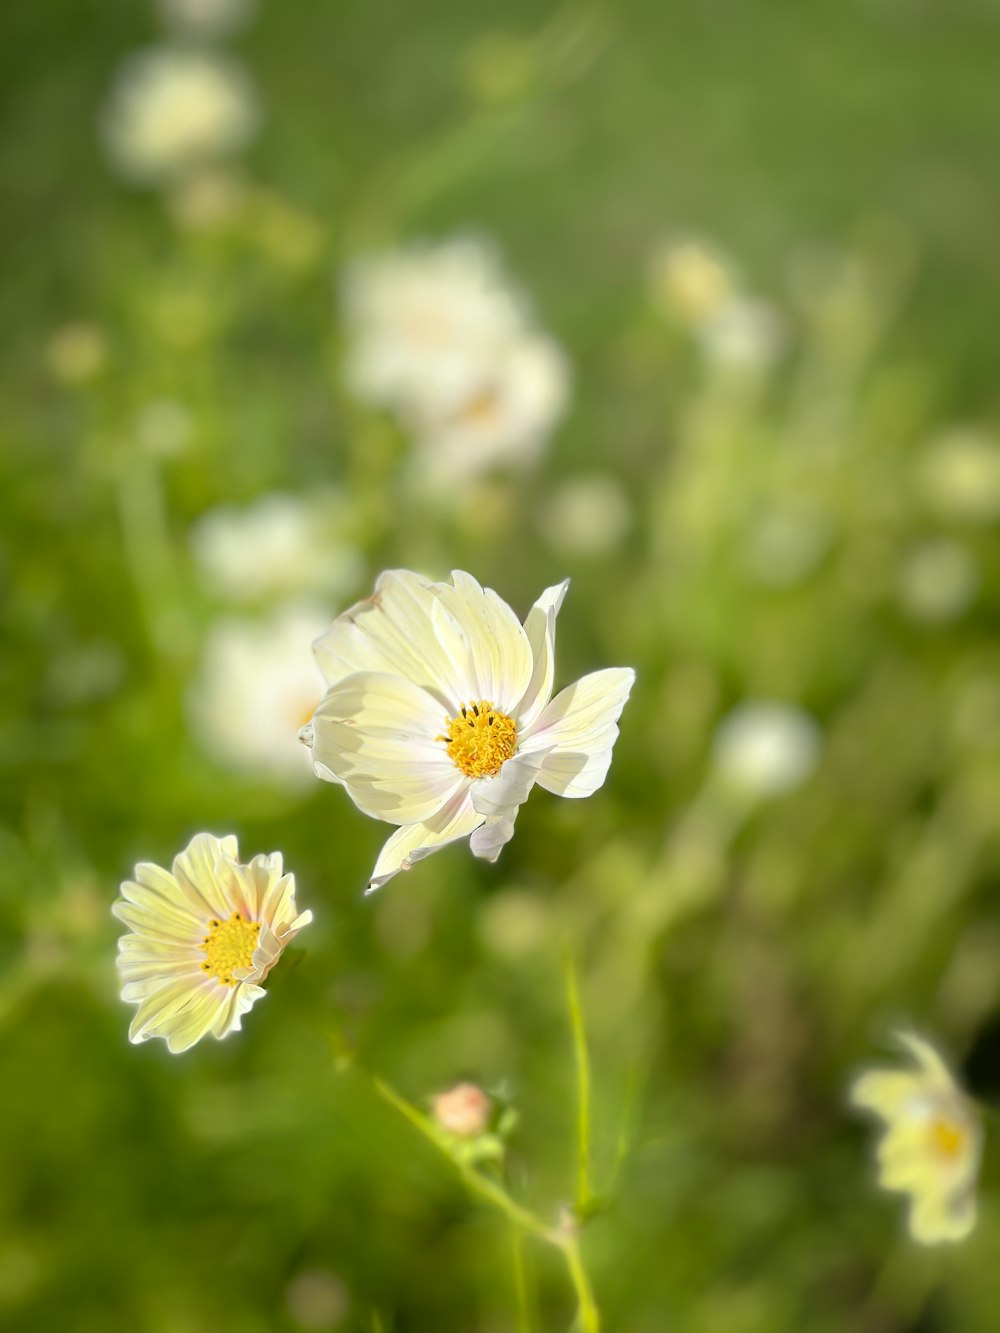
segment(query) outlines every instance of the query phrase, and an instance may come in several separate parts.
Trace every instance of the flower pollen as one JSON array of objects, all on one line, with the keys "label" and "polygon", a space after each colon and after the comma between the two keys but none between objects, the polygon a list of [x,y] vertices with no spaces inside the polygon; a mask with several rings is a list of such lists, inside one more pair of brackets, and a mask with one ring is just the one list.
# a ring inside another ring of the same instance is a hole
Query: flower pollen
[{"label": "flower pollen", "polygon": [[966,1147],[967,1136],[963,1127],[948,1119],[939,1117],[934,1119],[929,1130],[930,1142],[935,1153],[946,1160],[952,1161],[960,1156]]},{"label": "flower pollen", "polygon": [[447,721],[447,734],[435,738],[447,742],[447,752],[458,768],[466,775],[474,778],[495,776],[505,761],[515,754],[517,742],[517,731],[515,721],[486,700],[461,707],[460,713]]},{"label": "flower pollen", "polygon": [[260,924],[245,920],[237,910],[224,922],[213,918],[209,923],[209,934],[205,936],[200,948],[206,955],[206,961],[200,964],[200,969],[207,974],[213,976],[224,985],[235,986],[239,979],[233,976],[234,970],[252,967],[253,955],[258,943]]}]

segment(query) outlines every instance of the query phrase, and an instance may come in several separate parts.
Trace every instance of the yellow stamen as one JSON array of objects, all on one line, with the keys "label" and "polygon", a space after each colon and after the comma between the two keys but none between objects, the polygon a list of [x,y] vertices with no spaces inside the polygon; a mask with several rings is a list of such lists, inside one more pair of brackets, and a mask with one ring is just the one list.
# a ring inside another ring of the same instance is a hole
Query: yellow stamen
[{"label": "yellow stamen", "polygon": [[963,1151],[966,1141],[966,1134],[964,1128],[953,1121],[939,1117],[932,1122],[929,1129],[930,1142],[934,1151],[939,1155],[949,1159],[954,1159]]},{"label": "yellow stamen", "polygon": [[517,735],[515,721],[487,701],[481,701],[464,706],[457,716],[447,721],[447,734],[435,738],[447,742],[447,752],[459,769],[469,777],[495,776],[506,760],[512,757],[516,751]]},{"label": "yellow stamen", "polygon": [[200,948],[207,956],[206,961],[199,966],[202,971],[214,977],[224,985],[231,986],[238,984],[238,979],[232,975],[234,970],[252,966],[253,954],[257,946],[261,924],[248,921],[237,911],[225,922],[213,918],[209,923],[209,934],[205,936]]}]

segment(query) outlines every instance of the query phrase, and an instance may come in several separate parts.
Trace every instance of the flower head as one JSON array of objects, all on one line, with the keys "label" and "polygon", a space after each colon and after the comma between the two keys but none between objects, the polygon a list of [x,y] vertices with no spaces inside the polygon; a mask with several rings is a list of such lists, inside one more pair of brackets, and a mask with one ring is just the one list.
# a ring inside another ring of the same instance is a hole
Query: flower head
[{"label": "flower head", "polygon": [[715,764],[723,780],[732,790],[751,798],[766,798],[794,789],[809,777],[818,763],[822,744],[822,735],[815,721],[804,711],[778,701],[758,700],[743,703],[727,714],[716,730],[713,747]]},{"label": "flower head", "polygon": [[316,775],[343,784],[359,808],[372,816],[400,826],[382,849],[370,881],[372,890],[444,844],[469,836],[473,854],[494,861],[513,833],[517,811],[536,783],[559,796],[589,797],[605,780],[618,730],[616,724],[635,678],[632,669],[608,669],[588,675],[553,697],[555,622],[568,582],[545,590],[522,626],[509,606],[465,572],[454,571],[451,582],[433,583],[410,571],[394,570],[380,576],[374,596],[343,613],[314,647],[329,688],[301,738],[310,746]]},{"label": "flower head", "polygon": [[462,1082],[435,1096],[432,1103],[432,1116],[439,1126],[447,1132],[461,1138],[472,1138],[485,1132],[488,1126],[493,1107],[492,1099],[474,1083]]},{"label": "flower head", "polygon": [[122,999],[138,1006],[128,1033],[134,1043],[161,1036],[172,1053],[183,1052],[210,1032],[217,1040],[240,1028],[242,1017],[264,993],[261,983],[297,932],[312,920],[312,912],[296,913],[294,875],[284,873],[281,854],[257,855],[246,865],[240,863],[236,837],[200,833],[174,860],[171,872],[151,863],[138,863],[134,880],[126,880],[112,912],[131,929],[119,942],[118,967],[122,982]]},{"label": "flower head", "polygon": [[260,115],[249,79],[240,66],[217,53],[165,46],[141,50],[128,57],[119,70],[100,123],[108,155],[122,175],[141,183],[171,181],[218,158],[245,148],[256,132]]},{"label": "flower head", "polygon": [[508,281],[494,247],[477,239],[458,238],[435,245],[413,245],[397,251],[360,258],[348,268],[342,294],[349,342],[346,376],[357,396],[392,410],[417,439],[421,462],[430,480],[469,476],[503,463],[526,464],[534,459],[564,410],[570,381],[566,359],[555,341],[537,329],[527,299]]},{"label": "flower head", "polygon": [[982,1135],[975,1108],[959,1087],[938,1053],[927,1043],[913,1034],[899,1033],[898,1039],[914,1058],[916,1068],[910,1071],[869,1071],[858,1077],[851,1090],[852,1103],[879,1116],[888,1126],[878,1148],[879,1184],[885,1189],[910,1194],[909,1230],[914,1239],[924,1244],[958,1240],[969,1234],[976,1220],[975,1181],[978,1172]]},{"label": "flower head", "polygon": [[188,695],[189,710],[199,742],[226,767],[293,790],[309,782],[309,769],[296,738],[323,693],[323,682],[307,650],[326,618],[314,607],[294,604],[280,607],[263,620],[240,616],[223,616],[212,625],[207,638],[201,668]]}]

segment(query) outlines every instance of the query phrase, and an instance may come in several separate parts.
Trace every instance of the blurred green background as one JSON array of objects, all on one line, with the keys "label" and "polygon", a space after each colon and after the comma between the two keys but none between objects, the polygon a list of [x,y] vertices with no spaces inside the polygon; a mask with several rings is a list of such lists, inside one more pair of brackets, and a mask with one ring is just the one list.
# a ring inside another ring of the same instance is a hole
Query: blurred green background
[{"label": "blurred green background", "polygon": [[[594,1076],[594,1175],[609,1204],[581,1237],[606,1329],[626,1333],[984,1333],[997,1327],[998,1169],[987,1145],[979,1229],[959,1248],[920,1252],[902,1233],[903,1201],[875,1191],[869,1131],[846,1111],[845,1087],[901,1021],[933,1034],[983,1101],[1000,1094],[1000,839],[1000,603],[998,402],[1000,11],[990,0],[550,4],[261,3],[241,29],[210,39],[251,76],[264,120],[240,162],[195,189],[123,180],[103,148],[98,122],[121,61],[171,30],[152,5],[49,0],[6,7],[0,20],[4,395],[0,407],[0,791],[0,1090],[0,1328],[15,1330],[359,1330],[499,1333],[518,1327],[508,1230],[332,1050],[341,1039],[418,1104],[462,1077],[503,1092],[520,1112],[506,1160],[512,1192],[551,1219],[574,1191],[574,1067],[562,969],[569,948],[579,970]],[[256,760],[238,681],[204,684],[219,623],[256,621],[263,644],[302,595],[332,618],[394,564],[437,576],[465,567],[524,614],[544,585],[573,578],[559,627],[558,687],[599,666],[634,664],[639,674],[607,784],[587,803],[534,794],[495,867],[451,847],[366,899],[361,892],[388,828],[365,818],[334,788]],[[345,330],[334,294],[349,259],[371,248],[471,233],[491,237],[573,368],[571,403],[535,469],[479,475],[434,498],[419,493],[408,431],[344,387]],[[159,1042],[130,1048],[117,987],[111,902],[137,859],[166,863],[198,829],[238,833],[244,857],[280,848],[315,919],[238,1035],[173,1059]],[[322,501],[317,561],[295,586],[236,598],[205,578],[196,533],[217,506],[246,507],[273,493]],[[733,272],[755,305],[720,354],[685,303],[677,245]],[[802,760],[733,764],[719,722],[755,699],[791,707]],[[572,1325],[573,1298],[557,1256],[528,1246],[530,1327],[555,1333]]]}]

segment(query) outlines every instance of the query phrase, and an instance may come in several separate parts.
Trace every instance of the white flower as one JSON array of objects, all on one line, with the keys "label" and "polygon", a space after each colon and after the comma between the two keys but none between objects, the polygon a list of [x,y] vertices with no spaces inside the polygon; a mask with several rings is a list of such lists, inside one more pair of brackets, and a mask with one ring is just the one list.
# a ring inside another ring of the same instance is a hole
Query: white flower
[{"label": "white flower", "polygon": [[972,1230],[976,1217],[975,1185],[982,1146],[982,1132],[975,1110],[934,1048],[913,1034],[898,1033],[898,1039],[914,1058],[916,1067],[912,1072],[871,1070],[857,1078],[850,1092],[853,1103],[879,1116],[888,1126],[878,1148],[879,1184],[885,1189],[910,1194],[909,1230],[914,1239],[924,1244],[960,1240]]},{"label": "white flower", "polygon": [[134,880],[125,881],[112,912],[131,929],[119,941],[118,967],[122,982],[122,1000],[138,1006],[128,1033],[133,1043],[162,1036],[173,1054],[184,1051],[210,1032],[217,1040],[240,1028],[242,1017],[264,993],[261,984],[295,934],[312,920],[312,912],[296,913],[294,876],[283,872],[281,853],[255,856],[247,866],[239,862],[237,838],[201,833],[175,858],[171,872],[151,863],[138,863]]},{"label": "white flower", "polygon": [[225,616],[213,625],[206,643],[201,671],[189,694],[189,707],[198,740],[224,765],[256,776],[262,781],[295,789],[308,781],[309,767],[295,737],[323,694],[323,684],[308,648],[329,617],[314,608],[294,606],[281,608],[267,620]]},{"label": "white flower", "polygon": [[755,374],[768,370],[784,352],[787,340],[784,320],[776,308],[763,300],[744,296],[736,296],[714,310],[698,328],[695,334],[707,362],[717,370],[733,373]]},{"label": "white flower", "polygon": [[339,596],[359,581],[364,564],[355,546],[329,536],[329,528],[344,523],[345,515],[336,498],[308,502],[294,496],[275,493],[264,497],[248,508],[216,507],[201,518],[192,532],[192,547],[205,582],[217,594],[238,601],[250,601],[269,596],[297,593],[309,590]]},{"label": "white flower", "polygon": [[426,462],[441,471],[457,469],[465,477],[501,462],[527,463],[537,454],[564,410],[570,377],[564,356],[553,340],[536,329],[526,298],[509,284],[493,247],[468,237],[432,245],[414,245],[398,251],[358,259],[348,268],[343,285],[343,306],[349,346],[345,373],[354,393],[374,404],[390,408],[417,437]]},{"label": "white flower", "polygon": [[761,798],[783,793],[801,784],[813,772],[819,759],[822,737],[816,722],[803,711],[780,702],[757,701],[744,703],[730,712],[719,725],[714,740],[714,761],[723,779],[731,788],[752,797]]},{"label": "white flower", "polygon": [[256,0],[159,0],[159,9],[167,25],[176,28],[183,34],[208,37],[230,33],[243,26],[249,21],[256,6]]},{"label": "white flower", "polygon": [[733,263],[725,253],[712,243],[694,236],[675,239],[662,244],[653,257],[651,268],[652,297],[666,314],[676,318],[689,327],[696,328],[735,295],[738,288],[738,278]]},{"label": "white flower", "polygon": [[1000,445],[995,438],[972,427],[956,427],[934,441],[927,449],[920,463],[919,477],[927,502],[939,513],[953,520],[971,522],[992,522],[1000,518]]},{"label": "white flower", "polygon": [[230,59],[210,52],[164,46],[145,49],[130,55],[120,67],[101,118],[101,130],[110,159],[124,176],[142,183],[170,181],[213,160],[243,149],[255,135],[261,115],[246,72]]},{"label": "white flower", "polygon": [[565,797],[588,797],[604,783],[618,731],[617,722],[634,680],[632,669],[609,669],[588,675],[553,697],[555,622],[568,582],[546,589],[521,626],[508,604],[465,572],[453,571],[451,583],[433,583],[409,571],[395,570],[380,576],[374,596],[341,615],[314,647],[330,689],[301,737],[311,748],[316,775],[343,784],[361,811],[401,827],[386,842],[369,882],[372,890],[444,844],[469,836],[475,855],[494,861],[513,833],[516,814],[535,783]]}]

